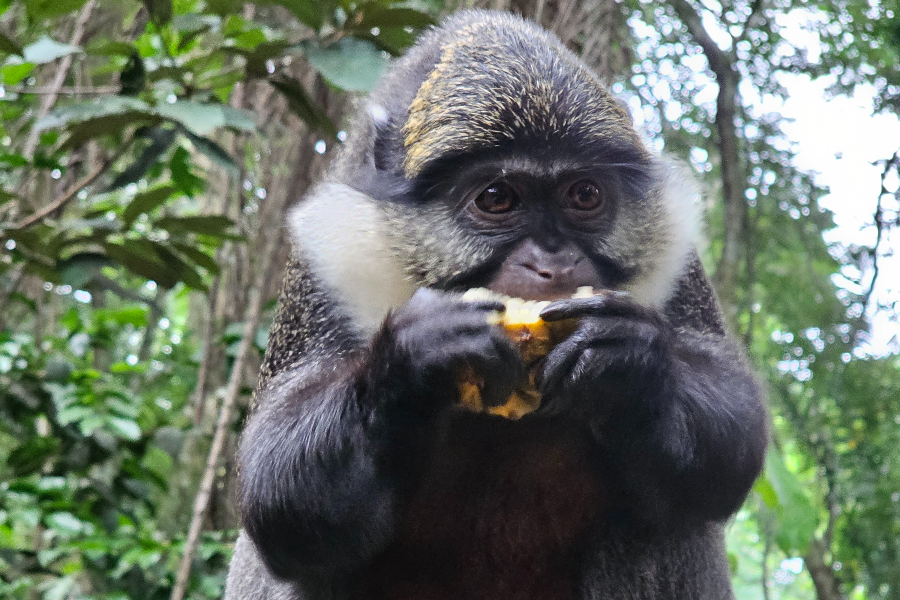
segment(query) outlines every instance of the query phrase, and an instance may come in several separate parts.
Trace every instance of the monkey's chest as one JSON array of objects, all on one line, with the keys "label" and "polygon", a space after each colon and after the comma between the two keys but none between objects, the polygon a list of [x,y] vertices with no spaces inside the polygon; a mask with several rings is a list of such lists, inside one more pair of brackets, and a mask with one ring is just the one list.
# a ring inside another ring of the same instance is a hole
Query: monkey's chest
[{"label": "monkey's chest", "polygon": [[574,600],[579,561],[588,533],[602,513],[606,500],[596,469],[591,467],[585,442],[575,438],[571,428],[562,428],[527,419],[517,422],[466,414],[454,418],[445,442],[434,456],[399,525],[397,539],[364,575],[360,590],[362,600]]}]

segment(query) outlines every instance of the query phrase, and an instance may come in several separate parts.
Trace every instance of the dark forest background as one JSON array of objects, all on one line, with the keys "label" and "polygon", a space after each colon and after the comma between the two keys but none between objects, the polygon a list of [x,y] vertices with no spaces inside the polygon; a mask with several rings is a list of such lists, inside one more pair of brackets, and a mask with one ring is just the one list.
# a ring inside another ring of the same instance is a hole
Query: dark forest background
[{"label": "dark forest background", "polygon": [[[344,114],[420,31],[451,10],[474,5],[511,10],[535,19],[556,33],[642,114],[645,132],[659,147],[691,164],[705,187],[708,225],[704,257],[735,333],[744,341],[769,392],[774,422],[772,448],[765,474],[729,528],[729,549],[737,595],[742,600],[900,599],[900,363],[896,338],[881,350],[869,346],[869,320],[876,311],[898,323],[899,298],[873,293],[898,225],[899,154],[883,156],[881,193],[856,199],[867,215],[868,246],[825,242],[822,234],[835,226],[812,173],[797,170],[780,114],[762,113],[745,91],[785,98],[780,73],[829,78],[828,94],[848,94],[861,84],[874,91],[873,113],[900,113],[900,3],[857,0],[495,0],[487,3],[428,0],[263,0],[252,5],[236,0],[0,0],[0,599],[218,599],[237,526],[234,508],[234,447],[251,397],[288,249],[282,226],[285,211],[315,179],[343,139]],[[784,35],[785,18],[807,24],[821,42],[813,53]]]}]

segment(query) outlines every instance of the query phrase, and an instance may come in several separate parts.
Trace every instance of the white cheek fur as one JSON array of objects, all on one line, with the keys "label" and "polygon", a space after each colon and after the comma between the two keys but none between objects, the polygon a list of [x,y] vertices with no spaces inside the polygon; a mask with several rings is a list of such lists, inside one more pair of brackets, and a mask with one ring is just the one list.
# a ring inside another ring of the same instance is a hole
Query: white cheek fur
[{"label": "white cheek fur", "polygon": [[[334,292],[361,334],[369,335],[377,330],[389,310],[403,306],[418,287],[407,274],[390,241],[389,225],[371,197],[342,184],[327,182],[319,185],[288,215],[288,226],[294,243],[319,279]],[[698,190],[692,177],[676,164],[661,162],[659,167],[663,182],[659,190],[664,208],[659,239],[654,242],[660,248],[648,256],[640,275],[626,287],[638,303],[661,308],[671,296],[696,242],[700,229],[701,213]]]},{"label": "white cheek fur", "polygon": [[296,207],[288,214],[288,226],[294,242],[322,282],[335,292],[348,314],[363,334],[371,334],[378,328],[389,310],[404,305],[412,295],[417,287],[406,274],[403,266],[392,249],[383,217],[371,198],[345,185],[334,183],[323,183],[318,186]]},{"label": "white cheek fur", "polygon": [[679,164],[661,159],[658,165],[657,177],[661,177],[662,181],[658,192],[663,209],[661,238],[654,242],[657,248],[646,260],[649,264],[642,266],[641,273],[626,288],[633,296],[636,302],[661,309],[674,293],[676,284],[686,268],[690,253],[695,249],[701,229],[702,213],[699,190],[695,180],[688,170]]}]

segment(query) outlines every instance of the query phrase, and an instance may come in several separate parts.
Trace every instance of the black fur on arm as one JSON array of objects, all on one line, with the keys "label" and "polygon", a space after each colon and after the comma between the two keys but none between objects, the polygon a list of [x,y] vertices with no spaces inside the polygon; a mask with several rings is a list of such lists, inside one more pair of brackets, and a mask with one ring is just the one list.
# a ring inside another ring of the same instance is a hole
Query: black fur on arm
[{"label": "black fur on arm", "polygon": [[549,355],[543,373],[543,390],[550,396],[546,412],[571,412],[588,426],[597,441],[601,463],[609,473],[611,482],[627,500],[631,511],[637,516],[665,526],[726,519],[739,508],[761,470],[768,438],[766,413],[757,381],[741,352],[725,334],[713,294],[698,260],[689,268],[665,312],[640,306],[621,294],[553,303],[543,315],[550,319],[579,317],[582,321],[574,334]]},{"label": "black fur on arm", "polygon": [[756,381],[741,355],[726,337],[683,330],[674,332],[668,367],[655,378],[647,381],[648,390],[656,386],[648,413],[629,415],[623,413],[611,417],[597,430],[600,447],[613,459],[611,463],[625,494],[635,500],[640,513],[658,523],[689,525],[698,520],[724,520],[737,511],[761,470],[767,443],[767,417]]},{"label": "black fur on arm", "polygon": [[406,306],[391,313],[370,342],[347,352],[349,334],[346,329],[330,336],[331,345],[308,348],[303,359],[268,381],[257,397],[257,407],[244,432],[240,449],[242,522],[269,569],[281,579],[296,579],[311,568],[349,574],[366,563],[391,540],[399,507],[435,443],[438,414],[456,398],[456,371],[463,363],[485,374],[485,394],[506,398],[525,367],[506,336],[488,323],[487,313],[497,308],[493,303],[463,303],[451,296],[421,289]]},{"label": "black fur on arm", "polygon": [[258,408],[245,429],[240,447],[241,475],[241,515],[244,526],[271,572],[282,579],[296,579],[309,567],[349,573],[372,558],[391,539],[405,472],[424,446],[419,439],[429,427],[424,415],[406,409],[392,397],[399,387],[377,379],[383,374],[370,371],[371,350],[361,350],[355,358],[310,360],[308,366],[298,366],[273,378],[258,397]]}]

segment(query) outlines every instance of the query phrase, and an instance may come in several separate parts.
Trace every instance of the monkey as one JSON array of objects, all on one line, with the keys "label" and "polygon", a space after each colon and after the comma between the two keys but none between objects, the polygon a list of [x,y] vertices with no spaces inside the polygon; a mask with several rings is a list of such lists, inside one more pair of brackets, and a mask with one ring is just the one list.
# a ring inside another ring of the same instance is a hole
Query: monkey
[{"label": "monkey", "polygon": [[[515,15],[479,10],[457,13],[423,34],[410,51],[395,62],[361,105],[344,144],[325,176],[292,211],[287,222],[294,244],[261,373],[257,396],[239,446],[242,529],[228,576],[226,599],[308,600],[726,600],[733,599],[723,526],[742,504],[762,467],[767,441],[767,413],[759,386],[745,357],[726,332],[717,301],[696,251],[700,217],[697,187],[681,167],[649,149],[626,111],[595,75],[552,34]],[[553,301],[540,314],[545,321],[573,320],[575,329],[536,365],[526,365],[508,337],[487,318],[501,307],[492,301],[462,302],[460,293],[475,286],[526,299]],[[462,367],[479,373],[486,404],[499,405],[530,368],[541,394],[540,408],[518,420],[460,409],[456,378]],[[569,298],[582,285],[600,292],[587,298]]]}]

